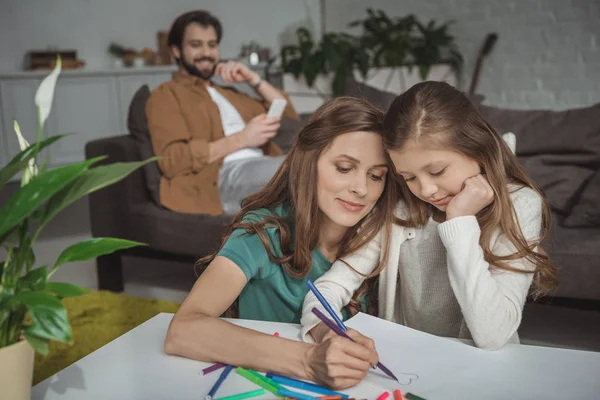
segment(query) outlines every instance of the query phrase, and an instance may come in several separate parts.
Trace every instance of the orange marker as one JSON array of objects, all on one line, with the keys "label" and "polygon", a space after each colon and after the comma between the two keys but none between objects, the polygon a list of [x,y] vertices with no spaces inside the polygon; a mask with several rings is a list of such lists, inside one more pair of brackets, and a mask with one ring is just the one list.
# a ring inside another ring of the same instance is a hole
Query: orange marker
[{"label": "orange marker", "polygon": [[394,399],[397,400],[403,400],[402,392],[400,390],[396,389],[394,392]]},{"label": "orange marker", "polygon": [[386,400],[389,396],[389,392],[385,391],[387,392],[382,393],[377,399],[378,400]]},{"label": "orange marker", "polygon": [[333,400],[342,399],[342,397],[340,396],[321,396],[323,397],[318,397],[319,399],[324,400]]}]

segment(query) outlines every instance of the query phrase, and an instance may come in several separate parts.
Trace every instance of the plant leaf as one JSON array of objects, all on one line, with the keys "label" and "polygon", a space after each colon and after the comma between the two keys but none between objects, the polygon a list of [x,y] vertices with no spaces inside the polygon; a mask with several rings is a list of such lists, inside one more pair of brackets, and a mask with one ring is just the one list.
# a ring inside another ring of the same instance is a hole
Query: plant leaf
[{"label": "plant leaf", "polygon": [[[0,170],[0,189],[2,189],[11,178],[24,168],[35,155],[36,149],[36,145],[34,144],[16,155],[5,167]],[[56,135],[39,142],[39,151],[65,136],[66,135]]]},{"label": "plant leaf", "polygon": [[89,166],[98,161],[101,158],[96,158],[90,160],[57,168],[40,175],[30,183],[23,187],[12,196],[8,200],[0,210],[0,237],[17,225],[30,215],[41,205],[67,185],[85,172]]},{"label": "plant leaf", "polygon": [[77,261],[84,261],[104,255],[113,253],[114,251],[144,245],[143,243],[121,239],[113,238],[92,238],[73,245],[67,248],[61,253],[52,270],[53,271],[65,263]]},{"label": "plant leaf", "polygon": [[47,266],[42,266],[44,267],[37,268],[31,271],[24,276],[19,279],[19,283],[20,289],[27,289],[35,291],[43,289],[46,283],[47,279]]},{"label": "plant leaf", "polygon": [[45,209],[45,214],[38,231],[59,212],[67,206],[77,200],[93,192],[110,185],[124,178],[132,172],[145,164],[159,159],[159,157],[153,157],[146,160],[138,162],[116,163],[100,166],[86,171],[67,185],[63,185],[63,188],[51,197]]},{"label": "plant leaf", "polygon": [[49,343],[48,339],[42,338],[30,332],[31,327],[24,331],[23,335],[25,338],[36,352],[43,355],[47,355],[49,348]]},{"label": "plant leaf", "polygon": [[53,293],[60,298],[77,297],[89,293],[89,290],[70,283],[54,282],[48,282],[45,286],[45,291]]},{"label": "plant leaf", "polygon": [[71,328],[69,323],[66,309],[61,301],[51,294],[40,291],[25,291],[14,296],[10,301],[22,303],[26,306],[33,321],[33,325],[27,329],[29,333],[38,337],[45,339],[56,340],[65,343],[70,343],[72,339]]}]

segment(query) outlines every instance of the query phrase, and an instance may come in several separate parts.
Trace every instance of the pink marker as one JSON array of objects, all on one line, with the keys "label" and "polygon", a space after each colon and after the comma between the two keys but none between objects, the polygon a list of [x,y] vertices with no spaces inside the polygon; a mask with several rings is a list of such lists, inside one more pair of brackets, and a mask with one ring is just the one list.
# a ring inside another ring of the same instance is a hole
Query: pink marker
[{"label": "pink marker", "polygon": [[389,392],[385,392],[381,394],[377,399],[378,400],[386,400],[389,396]]}]

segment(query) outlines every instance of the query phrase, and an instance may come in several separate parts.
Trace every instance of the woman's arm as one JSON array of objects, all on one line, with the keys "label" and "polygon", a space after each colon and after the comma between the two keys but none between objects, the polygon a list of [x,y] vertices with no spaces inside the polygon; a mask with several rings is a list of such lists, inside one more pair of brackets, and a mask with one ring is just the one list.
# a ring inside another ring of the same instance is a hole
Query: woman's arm
[{"label": "woman's arm", "polygon": [[[494,269],[484,259],[483,252],[479,244],[480,229],[475,216],[466,216],[452,219],[439,225],[439,233],[447,251],[448,271],[451,285],[461,308],[465,321],[474,340],[478,347],[490,350],[498,349],[505,345],[517,330],[521,322],[522,312],[534,274],[526,274]],[[527,242],[538,239],[541,230],[542,214],[542,202],[540,197],[530,189],[521,189],[522,193],[515,195],[514,205],[518,223]],[[494,254],[500,256],[514,254],[517,250],[505,235],[501,234],[492,249]],[[521,270],[534,271],[534,266],[523,258],[507,262],[510,266]]]},{"label": "woman's arm", "polygon": [[227,258],[218,255],[199,278],[188,296],[175,315],[169,327],[164,347],[166,353],[208,362],[219,362],[254,369],[260,371],[269,371],[298,378],[313,380],[338,388],[345,388],[357,384],[363,379],[370,367],[377,362],[374,350],[339,337],[317,346],[276,337],[231,324],[218,317],[234,302],[248,281],[244,273],[237,265]]},{"label": "woman's arm", "polygon": [[[341,309],[350,302],[355,292],[366,278],[365,275],[371,274],[379,264],[382,238],[385,231],[381,230],[373,240],[354,253],[334,262],[329,271],[315,281],[315,286],[331,306],[338,316],[342,318]],[[303,340],[307,341],[307,334],[311,334],[315,341],[319,342],[325,338],[329,330],[311,311],[315,307],[328,316],[327,312],[313,293],[309,291],[304,300],[302,317],[301,321],[302,327],[301,333]]]}]

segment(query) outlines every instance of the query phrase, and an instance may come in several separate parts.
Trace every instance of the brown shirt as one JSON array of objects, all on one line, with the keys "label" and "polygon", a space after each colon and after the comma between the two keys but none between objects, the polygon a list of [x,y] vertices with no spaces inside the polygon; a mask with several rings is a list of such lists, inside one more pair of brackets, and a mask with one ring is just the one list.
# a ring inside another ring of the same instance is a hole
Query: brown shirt
[{"label": "brown shirt", "polygon": [[[208,144],[225,136],[218,107],[211,98],[203,81],[198,78],[175,72],[172,80],[162,84],[152,91],[146,107],[150,137],[155,155],[163,157],[158,162],[162,175],[160,185],[160,199],[163,206],[175,211],[187,213],[218,215],[223,213],[218,186],[218,174],[222,159],[208,164]],[[214,85],[215,89],[233,105],[246,123],[254,117],[268,110],[270,103],[258,101],[233,89]],[[270,140],[262,148],[265,155],[273,156],[282,154],[281,149]],[[288,104],[282,117],[297,119],[298,115],[288,99]]]}]

